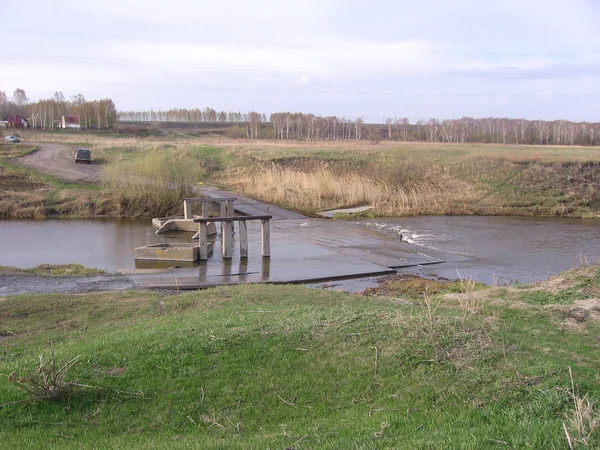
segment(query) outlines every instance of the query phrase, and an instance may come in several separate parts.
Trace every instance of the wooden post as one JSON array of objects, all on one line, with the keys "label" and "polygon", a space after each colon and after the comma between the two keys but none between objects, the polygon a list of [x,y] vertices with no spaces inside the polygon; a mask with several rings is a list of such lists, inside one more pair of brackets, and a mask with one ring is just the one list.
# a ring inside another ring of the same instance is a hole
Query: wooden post
[{"label": "wooden post", "polygon": [[239,221],[239,230],[240,252],[240,258],[248,258],[248,245],[247,224],[245,221]]},{"label": "wooden post", "polygon": [[269,219],[261,219],[262,229],[262,257],[270,257],[270,223]]},{"label": "wooden post", "polygon": [[192,219],[191,203],[186,199],[184,199],[184,219]]},{"label": "wooden post", "polygon": [[210,204],[208,201],[203,201],[202,204],[202,210],[201,215],[202,213],[202,218],[209,218]]},{"label": "wooden post", "polygon": [[207,223],[200,222],[199,225],[199,260],[208,260],[208,250],[207,227]]}]

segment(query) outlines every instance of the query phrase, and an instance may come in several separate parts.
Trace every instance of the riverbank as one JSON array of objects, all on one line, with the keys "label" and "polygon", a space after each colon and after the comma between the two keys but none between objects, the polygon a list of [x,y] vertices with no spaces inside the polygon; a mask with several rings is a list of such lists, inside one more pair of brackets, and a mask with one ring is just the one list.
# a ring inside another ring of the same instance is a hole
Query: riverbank
[{"label": "riverbank", "polygon": [[[144,291],[106,293],[17,296],[0,299],[0,341],[4,357],[4,371],[13,375],[0,378],[0,439],[11,448],[167,447],[202,448],[394,448],[568,448],[568,439],[581,449],[600,446],[597,375],[600,368],[600,353],[598,313],[599,266],[576,269],[538,285],[481,289],[452,287],[453,293],[428,293],[367,297],[295,286],[243,285],[170,295]],[[27,376],[40,365],[39,355],[52,362],[51,341],[57,367],[75,360],[65,375],[66,388],[61,398],[33,400],[17,386],[27,386]]]},{"label": "riverbank", "polygon": [[51,217],[73,218],[96,217],[104,217],[112,215],[113,208],[111,199],[96,184],[70,181],[20,165],[21,158],[26,157],[35,158],[35,153],[40,149],[36,146],[25,144],[0,145],[0,195],[0,219],[43,219]]},{"label": "riverbank", "polygon": [[[180,197],[189,195],[204,185],[213,185],[311,216],[322,210],[364,206],[373,207],[363,215],[370,217],[391,217],[421,215],[498,215],[597,218],[600,214],[600,199],[597,181],[600,177],[600,150],[595,147],[561,147],[385,142],[374,144],[363,142],[259,142],[203,138],[182,134],[142,137],[78,134],[32,133],[29,138],[91,147],[99,163],[96,169],[106,168],[106,177],[100,185],[68,186],[49,192],[31,188],[32,195],[10,194],[10,201],[0,207],[4,217],[42,217],[54,214],[87,217],[102,216],[146,218],[180,210]],[[79,169],[70,159],[64,163]],[[175,185],[181,188],[179,193],[170,188]]]}]

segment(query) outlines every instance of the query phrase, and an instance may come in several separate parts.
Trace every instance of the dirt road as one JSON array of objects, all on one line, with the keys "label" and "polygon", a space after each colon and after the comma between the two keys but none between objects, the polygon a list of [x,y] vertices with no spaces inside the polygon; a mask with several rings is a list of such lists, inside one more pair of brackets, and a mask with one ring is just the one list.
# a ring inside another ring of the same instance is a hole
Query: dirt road
[{"label": "dirt road", "polygon": [[101,178],[101,164],[96,164],[92,158],[92,164],[79,164],[75,163],[75,155],[76,147],[54,144],[33,144],[40,148],[38,151],[19,159],[20,164],[43,173],[49,174],[69,181],[90,182],[98,182]]}]

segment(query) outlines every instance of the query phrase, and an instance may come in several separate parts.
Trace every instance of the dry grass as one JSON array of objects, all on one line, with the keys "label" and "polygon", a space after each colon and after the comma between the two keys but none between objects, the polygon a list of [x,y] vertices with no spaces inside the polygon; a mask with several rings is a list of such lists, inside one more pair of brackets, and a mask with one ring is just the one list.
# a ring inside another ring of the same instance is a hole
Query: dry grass
[{"label": "dry grass", "polygon": [[468,184],[446,179],[442,177],[436,182],[432,180],[425,180],[406,186],[395,185],[359,173],[341,174],[325,168],[310,172],[272,166],[251,174],[237,174],[233,182],[246,194],[270,203],[278,204],[301,211],[314,212],[329,209],[367,205],[374,205],[378,214],[397,215],[436,214],[450,213],[449,202],[453,205],[463,202],[474,195],[474,190]]},{"label": "dry grass", "polygon": [[28,374],[21,378],[14,372],[9,375],[8,379],[18,387],[32,395],[34,399],[58,399],[68,394],[73,386],[73,384],[66,381],[66,377],[69,371],[75,364],[79,360],[80,356],[74,358],[62,365],[57,365],[53,347],[51,346],[51,356],[49,360],[45,360],[43,355],[39,355],[39,362],[35,371]]},{"label": "dry grass", "polygon": [[103,182],[105,187],[111,195],[118,210],[118,215],[135,218],[144,218],[171,215],[181,211],[181,202],[183,198],[193,196],[195,187],[202,178],[202,168],[191,166],[187,158],[154,151],[146,151],[137,158],[108,165],[105,169],[103,175]]},{"label": "dry grass", "polygon": [[[188,170],[195,171],[201,166],[200,155],[217,163],[204,164],[206,180],[216,186],[237,190],[252,197],[310,214],[322,210],[367,205],[375,206],[372,214],[388,216],[421,215],[520,215],[560,217],[596,217],[600,212],[597,179],[600,172],[600,149],[591,147],[565,147],[397,142],[341,141],[311,142],[230,139],[218,136],[199,137],[190,132],[171,132],[167,135],[138,136],[85,133],[31,133],[30,140],[67,143],[92,147],[97,158],[120,166],[150,153],[168,155],[169,160],[184,160]],[[156,196],[159,211],[167,211],[166,205],[172,201],[162,194],[146,191],[128,200],[119,194],[120,214],[129,215],[128,207],[142,211],[142,195]],[[138,191],[141,186],[122,186],[119,191]],[[130,167],[135,178],[139,168]],[[126,176],[125,169],[119,169],[121,177]]]},{"label": "dry grass", "polygon": [[582,396],[578,394],[574,381],[572,369],[569,366],[569,371],[571,382],[571,386],[570,395],[573,402],[573,407],[568,416],[567,415],[568,425],[563,422],[563,427],[568,443],[570,449],[575,449],[576,445],[585,448],[591,448],[592,441],[600,429],[600,412],[597,406],[597,402],[589,397],[587,393]]}]

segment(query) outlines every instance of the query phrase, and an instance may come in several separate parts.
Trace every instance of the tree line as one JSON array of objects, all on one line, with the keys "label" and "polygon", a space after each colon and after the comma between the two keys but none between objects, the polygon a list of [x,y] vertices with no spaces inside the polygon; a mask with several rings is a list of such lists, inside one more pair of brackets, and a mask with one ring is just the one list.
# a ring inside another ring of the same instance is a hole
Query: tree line
[{"label": "tree line", "polygon": [[117,111],[113,101],[109,99],[88,101],[80,94],[66,100],[62,92],[56,92],[51,98],[30,102],[24,89],[16,89],[10,99],[0,90],[0,120],[6,120],[11,114],[28,118],[30,126],[35,129],[52,130],[58,127],[63,116],[76,116],[82,129],[108,129],[116,122],[197,122],[231,124],[240,127],[238,135],[251,139],[304,140],[356,140],[367,139],[374,140],[444,142],[451,143],[487,143],[529,145],[578,145],[591,146],[600,145],[600,122],[575,122],[564,120],[549,121],[505,118],[469,118],[439,120],[434,118],[411,123],[408,118],[387,118],[381,124],[366,123],[362,118],[350,119],[333,116],[324,117],[308,113],[276,112],[267,117],[265,113],[221,111],[208,107],[204,108],[137,111]]},{"label": "tree line", "polygon": [[380,124],[366,123],[362,118],[350,119],[333,116],[323,117],[308,113],[276,112],[268,117],[264,114],[253,112],[248,113],[217,111],[211,108],[202,109],[174,109],[162,111],[119,111],[118,115],[119,121],[148,122],[195,122],[236,124],[245,127],[245,137],[249,139],[308,140],[357,140],[366,139],[377,140],[439,142],[454,143],[486,143],[528,145],[578,145],[591,146],[600,145],[600,123],[592,122],[575,122],[564,120],[551,121],[504,118],[476,118],[464,117],[460,119],[439,120],[434,118],[411,123],[408,118],[387,118]]},{"label": "tree line", "polygon": [[10,99],[5,92],[0,90],[0,120],[8,120],[10,116],[20,116],[28,121],[28,126],[33,129],[51,131],[61,127],[63,116],[75,117],[79,126],[83,129],[110,129],[117,119],[117,112],[114,102],[110,99],[105,99],[88,101],[80,94],[74,96],[67,100],[61,91],[57,91],[51,98],[30,102],[24,89],[16,89]]}]

